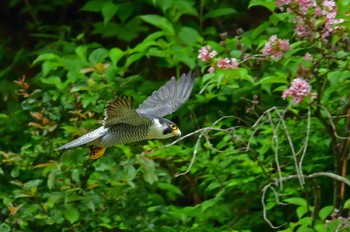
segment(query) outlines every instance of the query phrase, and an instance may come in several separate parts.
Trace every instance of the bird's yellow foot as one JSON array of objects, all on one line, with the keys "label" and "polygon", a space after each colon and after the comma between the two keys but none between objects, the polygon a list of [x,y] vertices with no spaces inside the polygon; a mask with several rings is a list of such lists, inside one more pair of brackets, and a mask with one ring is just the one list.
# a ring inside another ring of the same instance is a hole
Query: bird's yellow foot
[{"label": "bird's yellow foot", "polygon": [[106,148],[107,147],[99,147],[89,146],[90,151],[89,156],[90,159],[97,159],[104,155]]}]

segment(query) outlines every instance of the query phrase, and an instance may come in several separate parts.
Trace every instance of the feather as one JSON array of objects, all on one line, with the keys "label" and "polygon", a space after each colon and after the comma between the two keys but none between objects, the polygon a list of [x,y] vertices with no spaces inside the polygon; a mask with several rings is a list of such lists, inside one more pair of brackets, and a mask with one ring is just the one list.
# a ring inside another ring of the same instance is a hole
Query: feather
[{"label": "feather", "polygon": [[128,124],[136,126],[141,125],[151,120],[149,119],[141,116],[135,111],[133,98],[131,97],[122,96],[122,97],[117,98],[108,104],[105,109],[105,117],[103,123],[104,127],[109,127],[116,124],[121,123]]},{"label": "feather", "polygon": [[106,134],[107,130],[107,129],[102,126],[97,129],[86,134],[70,142],[55,149],[56,150],[60,150],[67,149],[79,146],[92,142],[97,139]]},{"label": "feather", "polygon": [[161,117],[165,116],[174,112],[182,105],[187,101],[191,93],[194,83],[194,77],[190,71],[187,75],[183,74],[177,82],[174,76],[163,86],[156,91],[153,92],[152,95],[147,98],[136,110],[140,114],[150,115],[154,116]]}]

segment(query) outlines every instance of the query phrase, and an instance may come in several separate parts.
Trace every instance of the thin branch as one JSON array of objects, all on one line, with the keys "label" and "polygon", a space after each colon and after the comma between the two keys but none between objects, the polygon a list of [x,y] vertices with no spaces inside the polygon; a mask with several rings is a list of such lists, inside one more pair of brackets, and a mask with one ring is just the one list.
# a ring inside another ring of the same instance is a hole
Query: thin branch
[{"label": "thin branch", "polygon": [[[327,172],[318,172],[308,175],[304,175],[305,180],[306,179],[309,179],[319,177],[328,177],[333,179],[344,183],[350,187],[350,180],[347,179],[339,175],[333,173]],[[284,177],[280,180],[281,179],[274,179],[276,180],[272,183],[275,185],[278,185],[278,182],[281,181],[291,180],[292,179],[299,178],[298,175],[289,175],[291,176]]]},{"label": "thin branch", "polygon": [[286,108],[282,115],[278,112],[277,111],[277,115],[280,117],[282,124],[282,125],[285,131],[286,136],[290,146],[294,163],[295,164],[296,172],[299,177],[299,179],[298,177],[301,187],[302,188],[303,188],[303,184],[304,182],[303,177],[299,169],[296,152],[295,151],[293,142],[290,135],[286,124],[283,118],[285,113],[287,109],[288,108]]},{"label": "thin branch", "polygon": [[332,119],[333,118],[327,108],[320,104],[318,104],[319,107],[323,109],[326,113],[330,123],[333,130],[334,136],[339,139],[345,140],[346,139],[350,139],[350,136],[345,137],[338,135],[336,131],[336,127]]},{"label": "thin branch", "polygon": [[200,91],[199,94],[202,94],[208,86],[210,83],[209,81]]},{"label": "thin branch", "polygon": [[[261,201],[263,209],[263,217],[265,221],[269,224],[271,228],[276,229],[281,227],[285,225],[285,224],[278,226],[274,226],[271,221],[267,218],[267,212],[265,203],[266,193],[268,189],[272,190],[275,196],[275,199],[278,199],[278,195],[276,198],[276,192],[272,186],[274,185],[278,186],[281,182],[293,179],[300,179],[300,175],[292,175],[276,179],[272,182],[264,186],[262,190],[262,194]],[[350,186],[350,180],[336,174],[327,172],[319,172],[308,175],[303,175],[303,178],[307,179],[311,179],[319,177],[327,177],[341,182],[346,184],[346,185]],[[279,201],[276,200],[277,204]]]},{"label": "thin branch", "polygon": [[175,178],[180,176],[185,175],[190,171],[194,163],[198,149],[200,142],[203,136],[204,132],[200,134],[195,145],[195,146],[192,157],[191,161],[185,172],[179,173],[174,174]]},{"label": "thin branch", "polygon": [[222,132],[229,133],[235,127],[231,127],[224,129],[223,129],[212,127],[204,127],[183,136],[177,139],[171,143],[163,146],[159,148],[167,148],[174,145],[180,141],[195,134],[205,131],[209,131],[209,130]]},{"label": "thin branch", "polygon": [[33,9],[30,2],[28,1],[30,0],[24,0],[24,2],[28,10],[29,14],[33,20],[34,22],[34,24],[39,25],[40,22],[39,21],[37,17],[33,11]]},{"label": "thin branch", "polygon": [[[311,127],[311,110],[309,105],[308,109],[308,113],[306,133],[305,141],[303,145],[303,149],[302,154],[299,160],[299,166],[300,174],[303,176],[302,166],[303,162],[303,160],[305,156],[307,150],[310,133]],[[303,178],[303,184],[305,184],[305,180]]]},{"label": "thin branch", "polygon": [[[278,145],[279,143],[277,135],[277,130],[279,126],[279,122],[275,128],[271,117],[270,111],[269,113],[267,113],[273,133],[273,137],[272,141],[273,141],[275,146],[274,146],[275,160],[276,165],[278,173],[280,180],[282,177],[282,173],[281,168],[279,163],[278,154]],[[279,182],[281,183],[280,188],[283,189],[283,182]]]},{"label": "thin branch", "polygon": [[267,218],[267,212],[265,202],[265,196],[268,189],[273,189],[273,193],[275,194],[275,198],[279,199],[278,198],[278,196],[276,196],[276,191],[274,191],[273,186],[272,188],[270,183],[269,185],[267,185],[263,188],[262,193],[261,202],[263,209],[263,217],[264,219],[269,225],[272,229],[277,229],[282,227],[287,224],[285,223],[279,226],[274,226],[271,221]]},{"label": "thin branch", "polygon": [[212,126],[199,129],[195,131],[185,135],[179,138],[171,143],[161,147],[162,148],[166,148],[174,145],[180,141],[186,138],[195,134],[200,133],[200,134],[196,142],[191,160],[189,165],[185,172],[180,173],[176,173],[175,176],[176,177],[187,174],[191,169],[195,161],[199,146],[200,142],[200,140],[201,142],[203,135],[210,147],[216,151],[217,152],[224,152],[228,150],[223,150],[223,151],[213,148],[207,135],[208,130],[209,131],[216,131],[223,132],[228,134],[232,134],[232,132],[235,128],[236,127],[231,127],[224,129],[212,127],[214,126],[221,121],[228,118],[238,118],[234,116],[224,116],[219,119],[212,124]]}]

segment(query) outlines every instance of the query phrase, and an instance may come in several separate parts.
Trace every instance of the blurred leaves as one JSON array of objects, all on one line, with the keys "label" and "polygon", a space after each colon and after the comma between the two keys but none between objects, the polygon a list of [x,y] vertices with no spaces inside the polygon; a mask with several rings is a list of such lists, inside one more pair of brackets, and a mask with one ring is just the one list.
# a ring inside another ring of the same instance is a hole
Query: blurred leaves
[{"label": "blurred leaves", "polygon": [[[327,41],[298,40],[294,31],[292,14],[278,11],[273,0],[252,0],[247,2],[178,0],[102,1],[90,0],[82,3],[66,0],[59,3],[34,1],[29,6],[16,0],[12,0],[9,5],[10,15],[20,12],[13,31],[20,30],[18,34],[1,38],[0,57],[6,67],[0,73],[0,94],[1,98],[0,131],[2,142],[0,150],[0,205],[0,231],[189,231],[270,231],[266,218],[274,225],[284,225],[284,231],[329,231],[349,225],[348,219],[338,216],[329,196],[333,189],[333,181],[327,179],[307,181],[302,186],[290,179],[275,188],[274,181],[296,175],[296,169],[300,166],[305,175],[333,170],[336,161],[334,153],[338,149],[347,150],[349,98],[349,37],[334,36]],[[136,106],[172,76],[178,76],[190,70],[196,75],[194,90],[188,102],[168,118],[177,123],[185,136],[175,143],[173,139],[144,141],[132,144],[124,144],[109,148],[103,157],[95,161],[89,160],[87,147],[80,147],[58,153],[55,148],[100,126],[105,105],[115,97],[125,95],[134,97]],[[300,76],[308,80],[318,98],[298,106],[290,104],[280,96],[294,78]],[[208,73],[210,65],[198,59],[198,49],[208,44],[218,53],[216,57],[237,59],[238,68],[217,69],[212,73]],[[260,53],[269,36],[276,35],[289,39],[291,49],[279,60],[270,60]],[[263,209],[261,191],[271,184],[265,196]],[[340,0],[344,12],[349,12],[347,4]],[[345,198],[343,209],[349,209],[349,201]],[[305,53],[312,54],[312,60],[305,60]],[[16,29],[20,23],[24,29]]]}]

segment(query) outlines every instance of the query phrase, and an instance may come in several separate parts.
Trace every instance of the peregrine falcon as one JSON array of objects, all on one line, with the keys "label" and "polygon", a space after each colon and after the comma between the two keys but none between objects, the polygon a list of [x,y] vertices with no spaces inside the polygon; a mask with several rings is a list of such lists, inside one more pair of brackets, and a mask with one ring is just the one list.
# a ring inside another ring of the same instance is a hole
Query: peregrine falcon
[{"label": "peregrine falcon", "polygon": [[56,150],[63,150],[87,144],[90,150],[90,159],[96,159],[102,156],[107,148],[117,144],[122,144],[151,139],[163,139],[177,136],[181,136],[181,132],[175,123],[163,117],[174,112],[187,101],[192,91],[194,81],[194,77],[190,71],[187,75],[183,74],[177,82],[174,76],[163,86],[151,94],[135,111],[133,98],[124,96],[117,98],[109,103],[105,109],[105,116],[102,126],[70,142],[55,149]]}]

